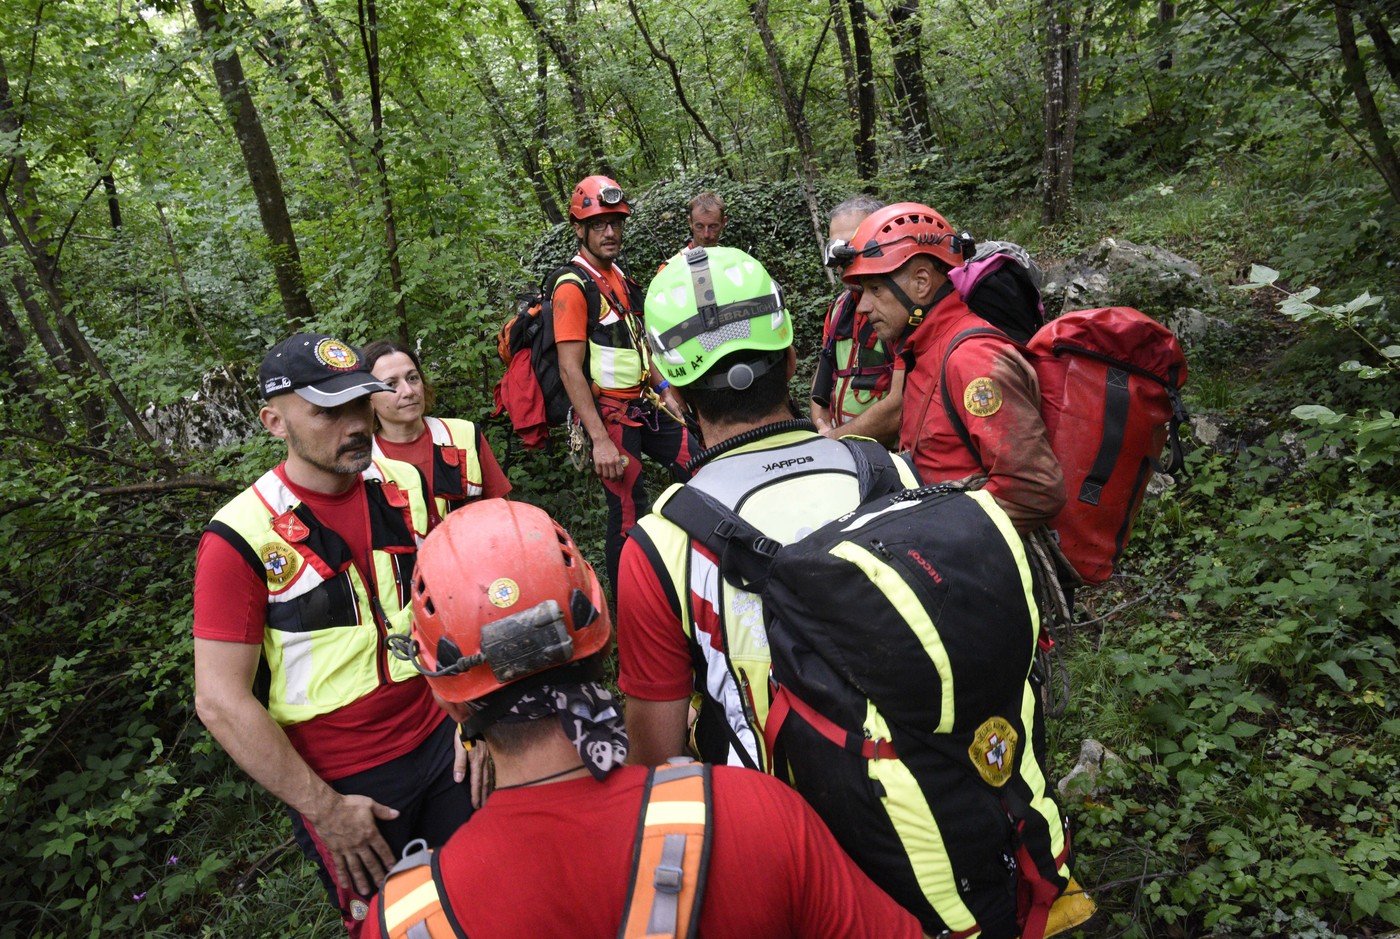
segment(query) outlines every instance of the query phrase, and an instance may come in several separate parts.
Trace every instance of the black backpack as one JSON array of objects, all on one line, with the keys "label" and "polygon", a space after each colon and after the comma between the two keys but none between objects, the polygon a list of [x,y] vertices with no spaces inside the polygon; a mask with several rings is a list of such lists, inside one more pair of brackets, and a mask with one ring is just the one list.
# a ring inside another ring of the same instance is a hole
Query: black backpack
[{"label": "black backpack", "polygon": [[599,289],[591,276],[570,262],[547,275],[539,289],[517,294],[515,312],[499,328],[496,348],[507,369],[494,388],[495,407],[492,417],[507,413],[513,429],[527,448],[542,448],[548,445],[550,427],[563,425],[567,420],[572,405],[559,370],[555,337],[552,298],[559,281],[572,280],[579,284],[585,297],[589,329],[598,321],[602,304]]},{"label": "black backpack", "polygon": [[772,660],[773,702],[764,730],[775,774],[788,779],[813,806],[844,848],[872,880],[916,916],[929,934],[1033,937],[1043,934],[1048,909],[1069,883],[1070,840],[1047,780],[1041,696],[1031,676],[1038,634],[1033,575],[1017,533],[990,495],[946,484],[878,496],[792,545],[779,546],[715,499],[671,499],[664,514],[715,553],[726,581],[761,595]]}]

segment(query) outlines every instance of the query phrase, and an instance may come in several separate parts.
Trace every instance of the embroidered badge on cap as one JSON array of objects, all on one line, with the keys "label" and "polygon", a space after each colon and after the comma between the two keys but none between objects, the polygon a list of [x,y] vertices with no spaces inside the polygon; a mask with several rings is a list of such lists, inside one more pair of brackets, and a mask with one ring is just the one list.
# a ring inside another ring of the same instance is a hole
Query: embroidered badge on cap
[{"label": "embroidered badge on cap", "polygon": [[519,589],[516,582],[508,578],[498,578],[488,588],[488,598],[492,604],[500,608],[506,608],[515,604],[519,598]]},{"label": "embroidered badge on cap", "polygon": [[1003,718],[995,716],[989,718],[978,727],[968,751],[970,759],[980,776],[990,785],[1000,787],[1010,780],[1014,770],[1018,736],[1011,724]]},{"label": "embroidered badge on cap", "polygon": [[269,588],[276,589],[286,585],[294,578],[300,566],[300,557],[296,552],[287,550],[285,546],[277,543],[270,543],[260,548],[259,555],[264,565],[266,581]]},{"label": "embroidered badge on cap", "polygon": [[355,369],[359,363],[358,357],[353,349],[340,341],[332,338],[327,338],[320,341],[315,348],[316,357],[324,366],[341,371]]},{"label": "embroidered badge on cap", "polygon": [[979,417],[987,417],[997,413],[1003,402],[1003,396],[996,382],[988,377],[980,377],[975,379],[966,386],[964,393],[964,406],[969,414]]}]

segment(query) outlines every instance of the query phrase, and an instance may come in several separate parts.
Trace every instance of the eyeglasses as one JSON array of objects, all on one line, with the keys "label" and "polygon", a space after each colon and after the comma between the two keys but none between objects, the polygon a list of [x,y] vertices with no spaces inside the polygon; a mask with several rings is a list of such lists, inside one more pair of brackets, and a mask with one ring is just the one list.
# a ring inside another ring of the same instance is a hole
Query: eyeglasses
[{"label": "eyeglasses", "polygon": [[625,217],[620,217],[609,219],[597,218],[586,221],[585,224],[589,230],[596,233],[604,231],[611,228],[620,233],[623,229],[626,219]]}]

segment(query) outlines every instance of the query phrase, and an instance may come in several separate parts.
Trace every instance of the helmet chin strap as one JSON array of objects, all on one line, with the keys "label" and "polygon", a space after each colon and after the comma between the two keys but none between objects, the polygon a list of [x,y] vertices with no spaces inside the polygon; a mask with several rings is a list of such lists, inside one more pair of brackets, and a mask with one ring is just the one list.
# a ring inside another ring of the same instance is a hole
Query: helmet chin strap
[{"label": "helmet chin strap", "polygon": [[907,313],[907,322],[902,334],[917,328],[922,322],[928,311],[934,307],[953,291],[954,287],[950,280],[946,279],[926,305],[919,306],[914,303],[903,289],[899,286],[891,275],[886,274],[882,276],[883,283],[904,307]]}]

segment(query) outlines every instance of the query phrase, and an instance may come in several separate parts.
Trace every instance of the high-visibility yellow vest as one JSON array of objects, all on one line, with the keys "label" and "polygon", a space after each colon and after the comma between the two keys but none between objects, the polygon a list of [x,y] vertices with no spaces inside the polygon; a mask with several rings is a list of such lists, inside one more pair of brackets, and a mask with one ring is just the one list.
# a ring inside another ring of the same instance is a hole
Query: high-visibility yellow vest
[{"label": "high-visibility yellow vest", "polygon": [[384,684],[421,678],[414,665],[387,654],[382,638],[389,632],[408,632],[411,618],[410,586],[417,548],[427,531],[429,516],[420,473],[410,464],[378,458],[362,473],[369,510],[372,571],[366,576],[337,532],[323,526],[300,502],[274,470],[268,472],[218,512],[207,528],[237,548],[266,582],[268,593],[267,621],[261,650],[271,678],[266,704],[270,715],[281,725],[292,725],[345,707]]},{"label": "high-visibility yellow vest", "polygon": [[[579,255],[571,261],[588,272],[599,288],[599,308],[596,320],[591,320],[588,336],[588,360],[589,378],[596,387],[605,391],[636,388],[646,382],[649,372],[649,360],[643,337],[641,314],[644,302],[641,290],[619,267],[619,272],[627,289],[625,297],[613,297],[608,281]],[[626,305],[626,309],[619,309],[617,303]],[[560,283],[567,283],[569,279],[561,278]]]},{"label": "high-visibility yellow vest", "polygon": [[[425,416],[424,421],[433,443],[432,476],[428,481],[434,501],[438,519],[444,518],[447,513],[473,499],[479,498],[483,492],[483,477],[476,425],[472,421]],[[385,458],[376,436],[373,445],[375,458]]]}]

